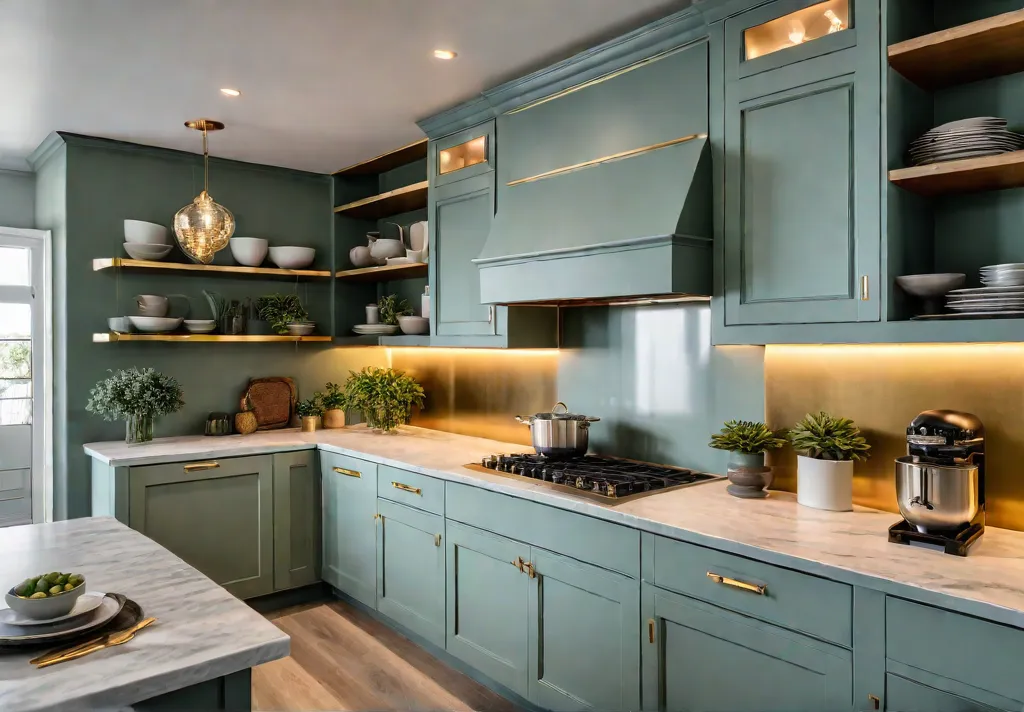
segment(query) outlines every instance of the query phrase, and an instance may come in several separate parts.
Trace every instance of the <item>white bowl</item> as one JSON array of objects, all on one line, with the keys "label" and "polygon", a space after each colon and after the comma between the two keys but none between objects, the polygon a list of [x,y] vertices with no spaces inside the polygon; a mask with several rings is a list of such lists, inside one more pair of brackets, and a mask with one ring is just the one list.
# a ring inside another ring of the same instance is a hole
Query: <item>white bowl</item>
[{"label": "white bowl", "polygon": [[429,319],[425,317],[415,316],[399,316],[398,319],[400,328],[403,333],[409,335],[421,335],[429,333]]},{"label": "white bowl", "polygon": [[132,258],[138,260],[159,261],[166,257],[172,250],[174,246],[161,244],[151,244],[130,242],[126,242],[123,246],[127,254]]},{"label": "white bowl", "polygon": [[135,243],[140,243],[153,245],[158,244],[168,244],[168,230],[165,226],[143,221],[126,219],[124,222],[124,233],[126,242]]},{"label": "white bowl", "polygon": [[306,336],[311,334],[315,327],[315,323],[311,322],[294,322],[287,324],[287,329],[290,335],[295,336]]},{"label": "white bowl", "polygon": [[161,333],[173,331],[181,325],[183,318],[179,317],[159,317],[137,316],[130,316],[129,319],[136,330],[145,333]]},{"label": "white bowl", "polygon": [[72,590],[46,598],[33,599],[29,598],[21,598],[14,594],[14,588],[10,589],[5,598],[7,605],[18,614],[24,617],[36,620],[46,620],[66,615],[73,609],[77,600],[85,591],[86,586],[82,583]]},{"label": "white bowl", "polygon": [[268,248],[271,261],[278,267],[284,269],[300,269],[308,267],[313,263],[316,252],[314,248],[290,246],[277,246]]},{"label": "white bowl", "polygon": [[184,320],[184,324],[187,330],[192,333],[210,333],[216,329],[217,323],[215,320]]},{"label": "white bowl", "polygon": [[243,266],[256,267],[260,266],[266,257],[268,252],[268,243],[267,239],[248,237],[234,237],[229,240],[229,245],[231,253],[236,262]]}]

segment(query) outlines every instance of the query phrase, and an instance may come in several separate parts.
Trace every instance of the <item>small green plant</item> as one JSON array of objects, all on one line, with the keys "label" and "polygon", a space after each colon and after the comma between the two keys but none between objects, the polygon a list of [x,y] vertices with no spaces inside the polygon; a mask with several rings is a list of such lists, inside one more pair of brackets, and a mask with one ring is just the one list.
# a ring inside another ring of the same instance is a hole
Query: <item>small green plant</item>
[{"label": "small green plant", "polygon": [[296,413],[301,417],[323,416],[325,409],[323,403],[322,393],[318,392],[309,398],[298,402],[296,406]]},{"label": "small green plant", "polygon": [[255,308],[259,319],[269,322],[274,331],[280,334],[288,333],[287,324],[294,322],[300,322],[308,320],[308,315],[297,294],[272,294],[258,298],[255,303]]},{"label": "small green plant", "polygon": [[358,372],[352,372],[346,384],[346,392],[349,407],[361,412],[368,425],[372,428],[388,432],[407,422],[411,414],[413,406],[422,406],[424,401],[424,390],[416,380],[403,372],[389,368],[367,367]]},{"label": "small green plant", "polygon": [[325,411],[334,409],[345,410],[348,405],[348,399],[343,389],[337,384],[329,381],[326,385],[326,390],[321,395],[321,401]]},{"label": "small green plant", "polygon": [[785,445],[786,441],[784,437],[768,428],[764,423],[758,422],[730,420],[726,422],[720,432],[711,436],[710,447],[721,450],[746,454],[759,454],[769,450],[777,449]]},{"label": "small green plant", "polygon": [[407,300],[399,298],[397,295],[392,294],[378,299],[379,316],[381,324],[398,326],[398,316],[411,316],[414,312]]},{"label": "small green plant", "polygon": [[824,412],[820,412],[816,415],[808,414],[789,432],[789,438],[792,445],[799,454],[810,458],[835,461],[862,460],[867,459],[870,447],[852,420],[840,417],[834,417]]}]

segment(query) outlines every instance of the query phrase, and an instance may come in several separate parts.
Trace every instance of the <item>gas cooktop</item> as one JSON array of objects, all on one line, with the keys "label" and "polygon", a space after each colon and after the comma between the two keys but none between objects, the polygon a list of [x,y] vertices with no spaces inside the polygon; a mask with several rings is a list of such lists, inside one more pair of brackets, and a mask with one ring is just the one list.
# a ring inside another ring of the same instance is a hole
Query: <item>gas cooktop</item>
[{"label": "gas cooktop", "polygon": [[616,504],[652,494],[719,479],[720,476],[697,472],[688,469],[618,458],[590,455],[560,459],[530,453],[489,455],[480,462],[466,465],[468,469],[517,478],[535,479],[554,489],[565,491],[609,504]]}]

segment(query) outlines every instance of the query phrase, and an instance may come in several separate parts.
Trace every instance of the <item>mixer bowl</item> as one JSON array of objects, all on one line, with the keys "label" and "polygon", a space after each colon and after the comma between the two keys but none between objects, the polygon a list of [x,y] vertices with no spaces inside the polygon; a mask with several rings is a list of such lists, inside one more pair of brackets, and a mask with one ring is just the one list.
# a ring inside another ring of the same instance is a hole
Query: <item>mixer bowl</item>
[{"label": "mixer bowl", "polygon": [[897,500],[900,514],[920,532],[946,532],[956,530],[970,523],[978,512],[979,504],[979,469],[977,465],[943,465],[915,462],[910,455],[895,460]]}]

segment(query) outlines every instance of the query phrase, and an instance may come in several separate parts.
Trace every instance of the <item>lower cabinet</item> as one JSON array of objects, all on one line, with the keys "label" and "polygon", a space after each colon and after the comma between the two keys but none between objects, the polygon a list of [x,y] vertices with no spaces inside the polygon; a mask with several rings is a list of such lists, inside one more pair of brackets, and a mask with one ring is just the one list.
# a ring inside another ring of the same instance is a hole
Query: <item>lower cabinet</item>
[{"label": "lower cabinet", "polygon": [[274,510],[274,586],[276,590],[284,590],[315,583],[320,580],[321,522],[320,474],[317,468],[317,452],[312,450],[273,454]]},{"label": "lower cabinet", "polygon": [[848,650],[680,595],[665,591],[643,583],[643,615],[647,626],[643,656],[643,706],[645,710],[704,712],[826,712],[852,709],[852,653]]},{"label": "lower cabinet", "polygon": [[377,549],[377,610],[439,647],[445,647],[445,551],[443,544],[444,518],[439,515],[421,511],[380,498],[378,502]]},{"label": "lower cabinet", "polygon": [[333,453],[321,452],[322,517],[323,555],[322,578],[334,587],[371,608],[376,605],[376,529],[375,522],[377,515],[377,464]]},{"label": "lower cabinet", "polygon": [[274,592],[273,456],[258,456],[136,467],[131,468],[129,479],[129,525],[168,549],[238,597],[248,598]]},{"label": "lower cabinet", "polygon": [[886,679],[886,710],[893,712],[996,712],[999,708],[988,706],[955,694],[930,687],[893,674],[887,674]]},{"label": "lower cabinet", "polygon": [[640,709],[639,684],[640,645],[638,635],[639,583],[631,578],[448,520],[447,524],[448,616],[447,651],[541,707],[555,710]]}]

